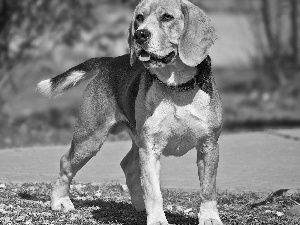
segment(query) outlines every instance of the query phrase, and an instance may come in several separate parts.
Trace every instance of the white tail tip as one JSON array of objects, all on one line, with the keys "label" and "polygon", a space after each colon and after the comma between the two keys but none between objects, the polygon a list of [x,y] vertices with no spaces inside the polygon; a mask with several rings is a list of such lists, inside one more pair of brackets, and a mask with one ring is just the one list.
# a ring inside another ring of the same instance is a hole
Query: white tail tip
[{"label": "white tail tip", "polygon": [[54,90],[52,90],[52,86],[51,79],[47,79],[47,80],[42,81],[39,83],[38,83],[37,87],[37,91],[38,91],[43,95],[49,98],[56,98],[62,93],[58,93]]}]

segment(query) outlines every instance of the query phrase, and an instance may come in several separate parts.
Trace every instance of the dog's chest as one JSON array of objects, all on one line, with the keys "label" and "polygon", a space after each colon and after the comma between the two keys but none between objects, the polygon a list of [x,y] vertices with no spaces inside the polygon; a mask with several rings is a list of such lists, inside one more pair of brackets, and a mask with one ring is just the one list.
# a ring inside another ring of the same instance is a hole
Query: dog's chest
[{"label": "dog's chest", "polygon": [[152,140],[163,147],[163,155],[175,155],[179,156],[185,154],[187,151],[196,146],[199,141],[207,132],[209,128],[209,118],[210,108],[209,110],[210,99],[209,95],[198,88],[194,90],[186,92],[180,92],[167,89],[159,84],[154,83],[149,90],[146,95],[145,103],[148,116],[144,124],[144,132],[151,136]]}]

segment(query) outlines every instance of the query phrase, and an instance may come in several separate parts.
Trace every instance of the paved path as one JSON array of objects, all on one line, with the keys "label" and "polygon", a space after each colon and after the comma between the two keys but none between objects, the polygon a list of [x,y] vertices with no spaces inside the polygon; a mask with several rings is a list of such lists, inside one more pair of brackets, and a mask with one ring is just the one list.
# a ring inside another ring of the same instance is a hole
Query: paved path
[{"label": "paved path", "polygon": [[[217,185],[220,190],[241,190],[264,191],[276,190],[281,188],[300,187],[300,129],[294,130],[271,130],[263,132],[253,132],[230,134],[223,134],[220,139],[220,160],[217,179]],[[51,182],[55,180],[59,171],[59,160],[61,156],[68,149],[67,145],[62,147],[49,147],[16,149],[0,150],[0,182],[41,182],[39,181]],[[124,176],[120,167],[119,163],[131,146],[131,141],[122,142],[106,143],[96,157],[95,157],[76,175],[75,180],[77,181],[99,183],[114,180],[120,182],[125,183]],[[197,175],[196,158],[196,151],[192,150],[184,156],[179,158],[173,157],[162,157],[162,186],[167,187],[180,188],[198,188],[199,184]]]}]

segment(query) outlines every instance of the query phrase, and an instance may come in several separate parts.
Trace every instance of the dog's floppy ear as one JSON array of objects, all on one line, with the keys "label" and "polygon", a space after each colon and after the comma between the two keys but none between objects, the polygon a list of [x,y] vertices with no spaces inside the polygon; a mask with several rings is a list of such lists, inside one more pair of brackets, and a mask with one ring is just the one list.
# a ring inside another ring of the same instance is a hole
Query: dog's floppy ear
[{"label": "dog's floppy ear", "polygon": [[184,29],[179,42],[179,55],[182,61],[187,65],[194,67],[201,63],[208,54],[209,49],[215,41],[217,37],[215,33],[215,30],[211,23],[209,19],[201,9],[193,4],[185,0],[182,0],[182,11],[184,15]]},{"label": "dog's floppy ear", "polygon": [[130,53],[130,65],[133,65],[136,60],[136,56],[133,44],[134,40],[134,31],[135,33],[134,24],[134,16],[133,19],[130,24],[128,31],[128,42]]}]

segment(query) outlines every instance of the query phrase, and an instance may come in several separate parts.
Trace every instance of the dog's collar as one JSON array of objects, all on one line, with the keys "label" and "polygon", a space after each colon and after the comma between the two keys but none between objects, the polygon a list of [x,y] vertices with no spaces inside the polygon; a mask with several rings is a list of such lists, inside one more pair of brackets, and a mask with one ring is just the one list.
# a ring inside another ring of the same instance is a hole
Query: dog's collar
[{"label": "dog's collar", "polygon": [[209,82],[209,78],[211,74],[211,60],[210,56],[207,56],[197,67],[198,73],[190,80],[182,84],[176,85],[169,85],[165,83],[158,78],[156,74],[153,74],[149,73],[153,79],[157,81],[162,85],[170,89],[180,91],[178,92],[182,92],[192,90],[196,87],[198,86],[199,88],[203,90],[206,83],[207,84]]}]

